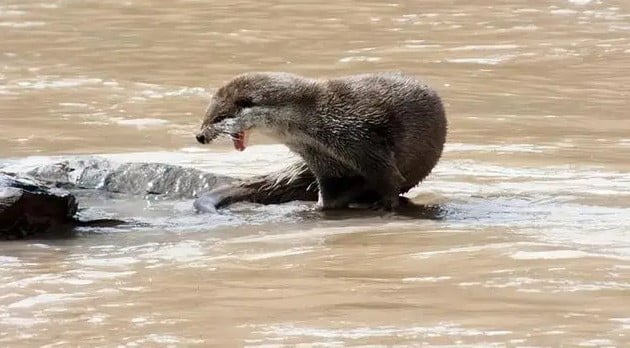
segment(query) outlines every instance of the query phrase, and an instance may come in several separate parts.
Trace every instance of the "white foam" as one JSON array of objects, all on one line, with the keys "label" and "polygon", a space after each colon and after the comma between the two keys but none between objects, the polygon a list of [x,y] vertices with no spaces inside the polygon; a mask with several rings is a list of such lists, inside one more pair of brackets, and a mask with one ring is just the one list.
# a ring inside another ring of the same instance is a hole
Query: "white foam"
[{"label": "white foam", "polygon": [[620,325],[623,330],[630,330],[630,317],[625,317],[623,318],[612,318],[608,320],[621,324]]},{"label": "white foam", "polygon": [[73,271],[67,272],[73,274],[82,279],[107,280],[134,275],[137,272],[133,271],[125,271],[111,272],[105,271],[88,270],[84,271]]},{"label": "white foam", "polygon": [[472,328],[464,328],[456,324],[448,323],[441,323],[434,326],[397,327],[391,326],[359,327],[338,328],[333,329],[312,327],[298,326],[291,324],[278,324],[258,327],[260,328],[253,333],[261,334],[266,336],[285,337],[294,337],[298,336],[319,338],[326,339],[352,339],[356,340],[369,338],[388,337],[411,338],[415,339],[419,336],[443,337],[456,336],[463,336],[467,337],[476,336],[497,336],[508,335],[513,332],[505,330],[483,330]]},{"label": "white foam", "polygon": [[195,146],[197,147],[184,147],[179,150],[186,153],[208,153],[212,151],[207,147]]},{"label": "white foam", "polygon": [[142,84],[138,83],[136,87],[151,87],[146,89],[141,90],[134,98],[145,99],[160,99],[170,97],[195,96],[205,96],[209,93],[205,89],[198,87],[192,87],[170,88],[164,86],[148,84]]},{"label": "white foam", "polygon": [[583,347],[614,347],[616,343],[609,339],[589,339],[591,340],[586,340],[579,343],[578,346]]},{"label": "white foam", "polygon": [[346,57],[339,59],[340,64],[341,63],[360,62],[376,62],[381,60],[381,58],[379,57],[359,56],[352,56],[350,57]]},{"label": "white foam", "polygon": [[88,108],[89,106],[89,104],[84,103],[68,102],[61,102],[57,105],[67,107]]},{"label": "white foam", "polygon": [[547,251],[533,252],[519,251],[511,255],[511,258],[518,260],[548,260],[565,259],[569,259],[589,257],[595,257],[599,255],[593,254],[575,250],[555,250],[553,251]]},{"label": "white foam", "polygon": [[104,314],[98,313],[89,317],[89,318],[87,321],[88,323],[93,324],[102,324],[109,316]]},{"label": "white foam", "polygon": [[90,85],[96,85],[102,83],[102,80],[97,78],[66,78],[56,79],[52,77],[46,76],[42,76],[35,79],[31,79],[18,81],[14,84],[17,86],[24,89],[46,89],[65,88],[69,88]]},{"label": "white foam", "polygon": [[577,11],[572,9],[555,9],[550,11],[551,14],[567,16],[568,15],[573,15],[577,13]]},{"label": "white foam", "polygon": [[514,58],[514,55],[497,55],[499,56],[485,57],[480,57],[458,58],[449,58],[445,60],[450,63],[469,64],[492,65],[496,65],[504,62]]},{"label": "white foam", "polygon": [[48,322],[49,320],[41,318],[30,318],[11,316],[13,317],[0,318],[0,323],[2,326],[7,325],[5,326],[24,327],[30,327]]},{"label": "white foam", "polygon": [[46,25],[45,24],[45,22],[37,21],[23,21],[19,22],[11,21],[2,21],[4,22],[0,22],[0,27],[22,28],[38,27]]},{"label": "white foam", "polygon": [[519,45],[511,44],[497,44],[493,45],[472,45],[460,46],[449,49],[451,51],[469,51],[490,50],[508,50],[515,49],[519,47]]},{"label": "white foam", "polygon": [[[2,267],[11,266],[17,266],[22,265],[22,263],[19,258],[10,256],[4,256],[0,255],[0,264]],[[2,191],[0,191],[1,195]]]},{"label": "white foam", "polygon": [[103,266],[108,267],[127,266],[139,262],[136,258],[128,257],[116,257],[112,258],[88,258],[75,261],[77,264],[87,266],[97,266],[101,267]]},{"label": "white foam", "polygon": [[437,277],[413,277],[403,278],[402,281],[405,282],[437,282],[452,279],[452,277],[448,276],[439,276]]},{"label": "white foam", "polygon": [[199,241],[182,241],[174,244],[170,244],[160,245],[152,251],[138,255],[141,259],[157,259],[180,262],[189,262],[198,260],[205,255],[204,248]]},{"label": "white foam", "polygon": [[120,125],[127,126],[133,126],[139,128],[145,128],[161,126],[168,124],[169,122],[168,120],[153,118],[142,118],[132,119],[114,118],[110,118],[115,122]]},{"label": "white foam", "polygon": [[65,302],[73,300],[78,300],[81,298],[76,298],[75,295],[65,294],[59,294],[52,293],[48,294],[42,294],[29,297],[19,301],[13,303],[7,306],[7,308],[29,308],[40,305],[44,305],[48,306],[52,304]]},{"label": "white foam", "polygon": [[284,250],[277,251],[273,252],[260,253],[256,254],[248,254],[241,257],[241,259],[249,261],[254,261],[266,259],[282,257],[298,255],[314,252],[315,248],[309,247],[305,247],[303,248],[295,248]]},{"label": "white foam", "polygon": [[[471,253],[488,250],[493,250],[510,248],[514,247],[517,243],[496,243],[490,244],[463,247],[458,247],[441,250],[435,250],[416,253],[410,256],[419,259],[427,259],[436,256],[445,254],[466,253]],[[523,245],[527,243],[525,243],[518,243]]]},{"label": "white foam", "polygon": [[447,152],[487,152],[510,153],[540,153],[556,148],[553,146],[547,145],[525,144],[479,144],[457,143],[446,143],[444,151]]},{"label": "white foam", "polygon": [[26,14],[26,12],[24,11],[18,10],[8,9],[4,7],[0,7],[0,16],[22,16]]}]

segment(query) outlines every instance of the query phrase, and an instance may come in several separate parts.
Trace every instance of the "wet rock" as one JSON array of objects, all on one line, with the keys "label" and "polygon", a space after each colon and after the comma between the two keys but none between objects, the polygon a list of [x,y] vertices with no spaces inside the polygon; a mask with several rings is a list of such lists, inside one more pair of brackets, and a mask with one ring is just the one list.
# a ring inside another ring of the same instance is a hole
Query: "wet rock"
[{"label": "wet rock", "polygon": [[[20,239],[48,234],[57,227],[64,226],[66,231],[75,226],[113,226],[125,222],[114,219],[107,219],[84,221],[79,220],[77,197],[100,195],[109,200],[112,194],[168,199],[188,199],[198,197],[218,186],[236,180],[227,176],[217,175],[186,167],[159,163],[118,163],[95,157],[70,159],[27,169],[8,172],[0,172],[0,239]],[[88,211],[89,207],[82,206],[82,213]]]},{"label": "wet rock", "polygon": [[155,195],[170,198],[192,198],[219,185],[231,182],[233,178],[203,172],[192,168],[188,168],[172,165],[156,163],[126,163],[110,173],[105,179],[103,189],[110,192],[131,194],[138,195]]},{"label": "wet rock", "polygon": [[74,222],[73,217],[77,211],[78,206],[75,196],[66,191],[48,187],[32,179],[12,177],[8,175],[0,173],[0,239],[21,239],[33,236],[46,234],[58,227]]},{"label": "wet rock", "polygon": [[119,166],[119,165],[110,161],[99,158],[87,158],[83,159],[72,159],[59,162],[34,168],[28,172],[30,176],[54,186],[59,187],[86,189],[96,189],[102,187],[107,176]]},{"label": "wet rock", "polygon": [[213,174],[190,168],[160,163],[126,163],[120,164],[96,157],[92,158],[67,160],[33,169],[28,172],[29,175],[52,186],[70,189],[97,189],[113,193],[148,196],[157,196],[170,199],[193,198],[206,191],[210,190],[216,186],[234,181],[231,177]]}]

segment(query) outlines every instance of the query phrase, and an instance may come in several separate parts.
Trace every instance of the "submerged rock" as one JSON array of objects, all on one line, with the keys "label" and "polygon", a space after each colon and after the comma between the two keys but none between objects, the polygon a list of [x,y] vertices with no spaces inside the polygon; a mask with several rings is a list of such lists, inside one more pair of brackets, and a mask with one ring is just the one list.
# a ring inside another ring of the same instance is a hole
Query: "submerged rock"
[{"label": "submerged rock", "polygon": [[66,225],[73,222],[78,206],[75,196],[66,191],[47,187],[33,180],[25,178],[16,178],[0,173],[0,239],[21,239],[46,233],[61,225]]}]

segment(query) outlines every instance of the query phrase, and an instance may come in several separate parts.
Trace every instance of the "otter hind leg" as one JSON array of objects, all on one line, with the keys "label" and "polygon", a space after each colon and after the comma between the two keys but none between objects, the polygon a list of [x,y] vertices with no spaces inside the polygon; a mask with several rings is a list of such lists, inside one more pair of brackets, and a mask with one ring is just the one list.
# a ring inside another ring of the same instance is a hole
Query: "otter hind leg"
[{"label": "otter hind leg", "polygon": [[398,169],[393,158],[385,161],[376,159],[374,161],[370,161],[363,171],[367,173],[366,178],[368,181],[365,189],[376,192],[378,199],[373,206],[380,209],[391,210],[397,207],[400,201],[399,197],[401,192],[401,186],[405,179]]},{"label": "otter hind leg", "polygon": [[398,206],[401,187],[405,179],[398,169],[393,153],[384,151],[354,151],[355,154],[360,153],[362,157],[353,159],[347,158],[347,153],[338,153],[334,156],[324,156],[315,149],[309,148],[302,152],[302,156],[309,165],[316,177],[319,186],[318,209],[334,209],[345,208],[352,203],[358,203],[357,199],[365,196],[365,192],[370,191],[375,193],[376,198],[371,205],[375,208],[390,210]]}]

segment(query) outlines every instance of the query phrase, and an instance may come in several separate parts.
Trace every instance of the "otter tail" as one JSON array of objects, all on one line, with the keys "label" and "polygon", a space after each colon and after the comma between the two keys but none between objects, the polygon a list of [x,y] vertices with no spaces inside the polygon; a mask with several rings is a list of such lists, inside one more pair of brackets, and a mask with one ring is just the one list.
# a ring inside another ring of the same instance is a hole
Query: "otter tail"
[{"label": "otter tail", "polygon": [[195,210],[203,212],[212,212],[219,208],[235,203],[244,201],[265,204],[278,204],[295,200],[316,201],[318,196],[318,190],[315,177],[304,162],[300,160],[293,163],[287,167],[272,173],[239,180],[233,183],[218,187],[198,198],[194,203]]}]

